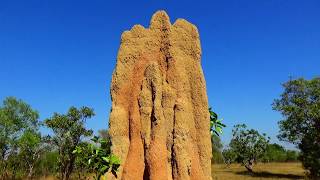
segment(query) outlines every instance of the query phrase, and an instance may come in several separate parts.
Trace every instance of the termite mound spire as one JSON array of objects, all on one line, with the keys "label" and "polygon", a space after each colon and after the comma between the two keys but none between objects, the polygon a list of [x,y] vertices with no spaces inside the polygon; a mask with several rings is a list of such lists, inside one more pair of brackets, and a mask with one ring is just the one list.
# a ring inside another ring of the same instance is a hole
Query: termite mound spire
[{"label": "termite mound spire", "polygon": [[123,32],[115,69],[113,73],[111,86],[112,106],[110,117],[110,133],[112,140],[112,152],[121,159],[121,166],[117,177],[110,175],[109,178],[127,180],[211,180],[211,152],[210,125],[206,87],[201,65],[201,49],[198,30],[194,25],[183,19],[178,19],[174,24],[170,23],[169,16],[163,11],[158,11],[152,17],[149,29],[137,24],[131,30]]}]

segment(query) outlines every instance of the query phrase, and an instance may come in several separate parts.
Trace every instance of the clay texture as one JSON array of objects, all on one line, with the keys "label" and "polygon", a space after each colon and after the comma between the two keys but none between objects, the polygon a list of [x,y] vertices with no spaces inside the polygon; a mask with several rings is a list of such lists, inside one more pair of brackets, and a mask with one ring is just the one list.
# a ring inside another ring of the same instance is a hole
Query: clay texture
[{"label": "clay texture", "polygon": [[178,19],[172,26],[167,14],[163,11],[158,11],[153,15],[149,29],[137,24],[129,31],[123,31],[120,48],[118,54],[116,67],[113,73],[111,86],[112,106],[110,117],[110,133],[112,140],[112,152],[121,158],[121,166],[117,178],[109,174],[109,179],[138,180],[211,180],[211,150],[210,129],[206,85],[201,66],[201,48],[197,27],[183,19]]}]

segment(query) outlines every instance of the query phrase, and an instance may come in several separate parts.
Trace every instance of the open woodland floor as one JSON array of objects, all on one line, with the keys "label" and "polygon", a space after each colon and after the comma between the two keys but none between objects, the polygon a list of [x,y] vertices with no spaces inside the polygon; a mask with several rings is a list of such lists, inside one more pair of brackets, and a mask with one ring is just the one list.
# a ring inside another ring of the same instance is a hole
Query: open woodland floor
[{"label": "open woodland floor", "polygon": [[239,180],[266,180],[279,179],[283,180],[294,179],[304,179],[305,172],[301,164],[302,163],[260,163],[256,165],[255,165],[253,174],[248,173],[245,168],[239,164],[233,164],[231,165],[227,168],[225,164],[216,164],[212,166],[212,174],[213,180],[234,180],[232,179]]}]

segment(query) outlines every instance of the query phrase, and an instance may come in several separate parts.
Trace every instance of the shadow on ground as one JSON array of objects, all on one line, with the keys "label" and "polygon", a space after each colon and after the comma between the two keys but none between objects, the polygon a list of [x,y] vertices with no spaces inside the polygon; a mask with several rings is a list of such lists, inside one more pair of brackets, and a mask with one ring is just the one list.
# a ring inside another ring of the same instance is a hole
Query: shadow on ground
[{"label": "shadow on ground", "polygon": [[260,172],[253,172],[251,173],[246,171],[242,171],[240,172],[235,172],[235,174],[241,175],[245,175],[253,177],[268,178],[279,178],[296,179],[302,179],[305,177],[303,176],[291,174],[281,174],[268,172],[264,171]]}]

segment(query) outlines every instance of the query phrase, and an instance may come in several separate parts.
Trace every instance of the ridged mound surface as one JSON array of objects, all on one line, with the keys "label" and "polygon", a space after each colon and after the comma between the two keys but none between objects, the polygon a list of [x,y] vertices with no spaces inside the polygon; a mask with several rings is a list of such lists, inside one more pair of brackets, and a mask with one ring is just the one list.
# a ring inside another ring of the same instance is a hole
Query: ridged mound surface
[{"label": "ridged mound surface", "polygon": [[158,11],[153,15],[149,29],[136,24],[130,31],[126,31],[122,34],[120,48],[118,54],[116,67],[113,73],[111,86],[112,106],[110,117],[110,133],[112,140],[112,152],[120,157],[122,163],[117,178],[109,175],[111,179],[138,180],[211,180],[211,147],[208,106],[205,81],[201,66],[201,49],[198,31],[195,26],[183,19],[178,19],[172,26],[167,14],[163,11]]}]

